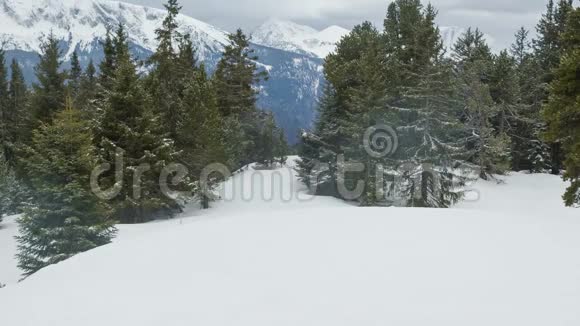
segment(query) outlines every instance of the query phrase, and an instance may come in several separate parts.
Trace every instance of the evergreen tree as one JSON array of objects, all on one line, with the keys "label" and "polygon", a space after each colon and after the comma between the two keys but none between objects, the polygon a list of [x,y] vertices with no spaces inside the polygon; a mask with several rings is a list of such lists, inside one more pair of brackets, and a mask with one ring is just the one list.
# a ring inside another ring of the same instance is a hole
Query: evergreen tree
[{"label": "evergreen tree", "polygon": [[71,67],[69,73],[68,80],[69,78],[68,85],[70,88],[73,99],[77,99],[79,95],[79,91],[82,74],[83,72],[79,60],[78,55],[76,51],[74,51],[71,57]]},{"label": "evergreen tree", "polygon": [[164,195],[159,186],[159,177],[163,168],[169,164],[176,161],[178,155],[174,148],[173,140],[167,138],[165,134],[160,130],[158,117],[154,114],[151,105],[151,100],[144,88],[143,83],[136,71],[136,67],[130,56],[126,35],[123,28],[119,28],[114,39],[116,54],[115,62],[116,69],[112,84],[112,88],[106,99],[105,111],[101,120],[99,141],[101,161],[115,167],[116,160],[116,151],[120,149],[124,151],[123,180],[116,180],[115,171],[109,171],[101,177],[101,184],[108,189],[118,189],[119,193],[114,199],[115,217],[125,223],[140,223],[146,221],[162,211],[170,213],[180,208],[177,201]]},{"label": "evergreen tree", "polygon": [[[538,70],[535,72],[541,76],[542,86],[540,90],[542,94],[542,102],[548,101],[549,90],[549,86],[554,77],[554,72],[560,63],[563,48],[561,39],[562,35],[566,28],[567,17],[572,8],[572,0],[559,0],[556,5],[553,0],[549,0],[546,10],[536,28],[538,39],[534,41],[535,52],[539,63]],[[563,167],[563,154],[561,148],[561,144],[558,142],[550,143],[552,174],[559,174]]]},{"label": "evergreen tree", "polygon": [[150,60],[154,67],[149,77],[148,83],[147,87],[152,95],[153,103],[156,113],[160,116],[168,134],[172,139],[176,139],[178,131],[183,115],[184,108],[182,103],[184,87],[184,76],[181,72],[177,53],[174,44],[185,42],[177,30],[178,26],[176,19],[181,9],[176,0],[170,0],[164,5],[167,11],[167,15],[164,20],[161,27],[155,30],[158,45],[156,52],[151,56]]},{"label": "evergreen tree", "polygon": [[459,37],[453,47],[453,59],[460,64],[471,63],[479,61],[489,62],[492,58],[491,50],[486,41],[483,33],[479,29],[473,30],[469,27],[466,32]]},{"label": "evergreen tree", "polygon": [[209,208],[209,202],[212,198],[211,193],[212,188],[220,179],[214,176],[203,185],[199,184],[200,177],[204,168],[210,164],[217,163],[226,163],[225,150],[221,122],[221,117],[217,105],[217,101],[213,86],[206,75],[204,66],[193,76],[186,87],[184,101],[186,111],[184,116],[183,125],[179,130],[177,146],[183,150],[182,160],[190,170],[190,180],[198,182],[198,193],[203,209]]},{"label": "evergreen tree", "polygon": [[580,96],[580,80],[579,76],[580,66],[580,9],[576,8],[570,13],[566,31],[562,35],[561,41],[563,53],[559,67],[554,72],[554,79],[550,86],[550,95],[549,100],[544,110],[544,114],[549,126],[546,136],[548,140],[560,143],[565,152],[565,158],[564,162],[566,169],[564,179],[570,181],[571,185],[563,196],[567,206],[580,205]]},{"label": "evergreen tree", "polygon": [[273,168],[277,162],[276,153],[278,145],[279,136],[278,135],[279,133],[272,113],[269,112],[264,115],[259,138],[257,146],[258,150],[257,157],[257,163],[263,168]]},{"label": "evergreen tree", "polygon": [[10,122],[8,116],[12,114],[8,99],[9,97],[9,90],[7,78],[7,72],[5,64],[5,53],[3,49],[0,49],[0,158],[7,161],[11,159],[11,151],[10,144],[14,141],[10,139],[9,133],[7,129]]},{"label": "evergreen tree", "polygon": [[286,164],[288,157],[287,157],[289,153],[289,146],[286,139],[284,132],[284,130],[277,128],[276,134],[277,132],[277,134],[275,141],[274,156],[277,162],[280,166],[284,166]]},{"label": "evergreen tree", "polygon": [[28,276],[49,265],[58,263],[79,253],[109,243],[115,232],[112,221],[108,219],[107,208],[90,192],[89,179],[96,157],[89,125],[82,120],[81,112],[70,105],[70,100],[67,108],[56,113],[52,123],[43,125],[34,132],[32,144],[28,150],[29,154],[24,163],[30,173],[32,183],[35,190],[34,205],[27,209],[23,217],[18,220],[20,232],[18,238],[18,266],[24,271],[24,275]]},{"label": "evergreen tree", "polygon": [[[84,114],[86,118],[92,121],[94,125],[98,124],[98,119],[99,115],[97,102],[98,98],[98,78],[95,67],[91,59],[85,70],[80,77],[78,95],[76,99],[76,105]],[[96,125],[93,129],[97,130]]]},{"label": "evergreen tree", "polygon": [[[368,63],[372,61],[372,56],[365,56],[365,51],[370,48],[375,49],[379,47],[380,34],[370,23],[366,22],[353,28],[352,32],[341,40],[337,45],[336,51],[328,56],[325,62],[324,73],[328,82],[318,108],[318,116],[313,133],[303,133],[300,156],[299,169],[299,178],[312,190],[316,190],[314,194],[341,197],[338,188],[339,156],[344,155],[347,150],[351,149],[350,155],[356,156],[355,147],[360,147],[362,139],[353,134],[361,135],[370,122],[359,117],[353,117],[354,113],[361,115],[364,111],[354,112],[351,107],[351,95],[356,89],[360,91],[361,98],[364,97],[365,88],[371,85],[370,79],[365,83],[366,76],[362,72],[382,73],[380,67],[375,65],[368,69],[361,69],[361,61]],[[350,187],[350,182],[361,176],[352,174],[346,180],[342,181]],[[361,120],[360,125],[352,123]],[[373,100],[377,96],[368,96]]]},{"label": "evergreen tree", "polygon": [[[397,1],[392,4],[396,8],[388,11],[385,33],[386,39],[397,39],[397,45],[386,66],[385,75],[389,77],[393,69],[400,76],[397,82],[387,89],[385,106],[389,114],[386,120],[396,128],[399,149],[382,164],[386,169],[397,171],[390,178],[396,182],[391,187],[390,203],[397,205],[428,207],[448,207],[460,198],[461,194],[454,190],[464,182],[464,176],[452,172],[458,166],[462,166],[468,152],[465,147],[466,140],[462,137],[466,134],[464,127],[457,118],[459,110],[452,67],[443,56],[444,52],[439,30],[435,25],[436,11],[430,4],[424,8],[419,1]],[[486,48],[478,43],[480,35],[476,32],[469,41],[473,43],[462,49],[471,55],[482,55]],[[473,52],[471,46],[482,49]],[[367,204],[375,205],[374,199],[370,203],[366,198]]]},{"label": "evergreen tree", "polygon": [[[339,42],[336,52],[328,57],[325,63],[325,74],[329,83],[322,100],[314,133],[304,133],[299,166],[299,178],[311,187],[316,186],[317,193],[346,198],[337,189],[338,185],[351,191],[362,180],[365,186],[361,197],[355,198],[363,206],[388,205],[447,207],[457,200],[461,194],[454,191],[463,181],[464,177],[452,174],[453,168],[462,163],[468,152],[465,148],[464,128],[458,119],[458,104],[451,67],[443,57],[443,48],[438,29],[435,25],[436,11],[432,6],[423,7],[417,0],[398,0],[389,5],[382,35],[369,22],[358,26]],[[344,158],[344,163],[352,161],[364,163],[364,170],[342,174],[343,162],[338,158]],[[384,124],[391,126],[394,130],[380,130]],[[400,149],[395,152],[397,141]],[[392,152],[379,152],[385,149]]]},{"label": "evergreen tree", "polygon": [[111,30],[108,26],[106,33],[105,39],[102,43],[104,57],[102,61],[100,62],[99,67],[100,74],[99,75],[99,82],[101,89],[101,93],[106,93],[112,89],[112,81],[114,77],[115,73],[116,65],[116,50]]},{"label": "evergreen tree", "polygon": [[44,122],[50,122],[54,113],[64,106],[65,96],[65,84],[66,74],[61,71],[62,59],[61,61],[62,54],[59,47],[59,42],[55,35],[51,33],[41,41],[41,47],[40,62],[35,68],[36,77],[39,83],[33,85],[32,104],[31,102],[35,123]]},{"label": "evergreen tree", "polygon": [[237,169],[256,160],[257,144],[260,130],[258,112],[256,105],[257,86],[259,82],[267,77],[267,71],[258,71],[256,63],[257,58],[250,47],[249,40],[240,29],[234,34],[229,35],[230,44],[226,45],[222,57],[219,62],[214,77],[214,84],[220,112],[224,119],[224,128],[225,136],[229,143],[226,148],[228,157],[230,156],[231,168]]},{"label": "evergreen tree", "polygon": [[256,64],[257,57],[253,54],[254,52],[250,47],[249,40],[240,28],[235,33],[228,36],[230,43],[225,46],[223,55],[218,64],[215,74],[216,89],[218,100],[218,105],[222,116],[249,114],[253,114],[256,110],[256,96],[257,92],[254,87],[262,80],[267,78],[267,71],[258,71]]},{"label": "evergreen tree", "polygon": [[10,213],[16,213],[20,212],[20,207],[28,201],[30,195],[25,183],[28,173],[26,169],[20,162],[23,155],[21,149],[23,145],[28,143],[31,137],[32,127],[30,113],[28,109],[28,91],[20,66],[14,58],[11,65],[11,76],[9,84],[9,92],[7,100],[8,106],[7,114],[5,117],[5,125],[7,134],[5,146],[7,150],[6,163],[8,167],[6,178],[4,180],[3,191],[9,200],[10,204],[8,205]]},{"label": "evergreen tree", "polygon": [[513,120],[511,136],[512,144],[512,169],[516,171],[527,170],[534,172],[542,172],[551,167],[550,148],[541,138],[541,134],[545,129],[545,123],[540,115],[543,98],[542,76],[536,72],[542,71],[537,56],[532,52],[531,43],[528,37],[528,31],[522,28],[515,34],[515,41],[510,52],[515,61],[515,74],[518,81],[519,95],[519,111],[512,115]]},{"label": "evergreen tree", "polygon": [[[11,65],[11,76],[8,82],[5,80],[6,71],[3,64],[0,64],[0,94],[0,133],[1,153],[6,163],[10,169],[16,168],[17,164],[18,155],[17,151],[19,143],[25,142],[29,137],[30,128],[26,105],[27,97],[27,90],[20,67],[14,59]],[[0,62],[3,62],[3,52],[0,51]]]},{"label": "evergreen tree", "polygon": [[472,136],[468,139],[470,147],[474,153],[471,161],[480,167],[480,177],[486,179],[495,174],[504,174],[509,168],[510,163],[509,158],[509,139],[505,133],[498,133],[494,130],[492,122],[494,116],[498,116],[499,108],[494,101],[491,95],[489,87],[481,79],[481,72],[483,68],[479,66],[484,62],[479,62],[478,64],[470,65],[469,69],[464,70],[461,77],[462,89],[462,93],[464,98],[465,108],[462,113],[463,119],[467,126]]}]

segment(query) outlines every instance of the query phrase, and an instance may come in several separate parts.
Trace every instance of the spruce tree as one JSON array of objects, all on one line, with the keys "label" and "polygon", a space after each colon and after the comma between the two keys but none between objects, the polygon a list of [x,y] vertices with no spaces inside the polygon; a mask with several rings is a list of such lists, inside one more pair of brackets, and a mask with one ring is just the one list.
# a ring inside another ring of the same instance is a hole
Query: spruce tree
[{"label": "spruce tree", "polygon": [[38,81],[33,87],[33,92],[31,101],[34,123],[48,122],[51,120],[54,113],[64,106],[65,96],[65,84],[66,74],[61,70],[62,60],[62,53],[59,47],[59,42],[55,35],[51,33],[41,41],[40,49],[41,47],[40,61],[35,68],[36,77]]},{"label": "spruce tree", "polygon": [[518,81],[519,95],[519,110],[513,116],[511,137],[512,143],[512,169],[516,171],[527,170],[534,172],[542,172],[551,168],[550,146],[541,138],[541,134],[546,129],[545,121],[541,118],[540,111],[543,100],[543,94],[542,75],[537,73],[542,70],[536,53],[532,52],[532,47],[528,36],[529,32],[522,27],[515,35],[515,41],[511,48],[510,52],[515,62],[515,74]]},{"label": "spruce tree", "polygon": [[[452,67],[444,57],[443,47],[439,31],[435,24],[436,10],[430,5],[424,8],[419,1],[397,1],[392,4],[395,8],[388,11],[385,33],[386,39],[397,39],[396,48],[386,50],[392,53],[385,68],[385,75],[389,76],[393,70],[400,76],[386,91],[385,104],[388,114],[386,120],[396,129],[398,141],[398,149],[396,153],[392,153],[383,164],[386,169],[397,171],[390,177],[393,181],[390,199],[391,204],[419,207],[448,207],[460,198],[461,193],[455,190],[466,181],[462,174],[456,172],[458,166],[464,166],[464,161],[469,153],[466,149],[465,129],[458,119],[459,106]],[[477,45],[480,35],[475,33],[473,42]],[[478,52],[485,53],[485,46]],[[472,53],[471,49],[465,52]]]},{"label": "spruce tree", "polygon": [[275,141],[274,156],[277,162],[280,166],[284,166],[287,162],[289,153],[289,148],[284,131],[280,128],[277,128],[276,132],[277,136],[275,134]]},{"label": "spruce tree", "polygon": [[105,39],[102,43],[104,57],[99,66],[99,81],[100,91],[102,94],[101,98],[107,94],[112,88],[112,81],[114,77],[115,73],[116,65],[116,51],[112,33],[111,28],[107,27]]},{"label": "spruce tree", "polygon": [[9,117],[12,113],[9,104],[9,90],[7,78],[7,71],[5,63],[5,53],[3,49],[0,49],[0,159],[7,161],[11,160],[12,153],[11,144],[13,141],[10,136],[8,129],[10,122]]},{"label": "spruce tree", "polygon": [[95,126],[95,131],[98,123],[99,112],[98,103],[99,86],[98,85],[98,78],[95,67],[92,60],[90,60],[85,71],[81,74],[79,82],[78,95],[76,99],[77,106],[84,114],[86,118],[92,121]]},{"label": "spruce tree", "polygon": [[217,101],[213,86],[208,78],[202,65],[201,69],[194,75],[186,86],[184,99],[185,111],[183,123],[183,127],[179,130],[177,146],[184,152],[180,159],[188,167],[190,174],[190,180],[194,181],[198,186],[196,190],[201,203],[202,208],[207,209],[212,198],[211,190],[221,179],[212,175],[205,185],[199,184],[202,171],[209,165],[215,163],[226,164],[226,157],[221,122],[221,117],[217,105]]},{"label": "spruce tree", "polygon": [[70,100],[66,108],[56,113],[52,123],[44,124],[34,132],[31,146],[27,149],[28,155],[24,163],[30,174],[31,182],[34,188],[34,203],[18,221],[20,234],[17,238],[18,244],[18,266],[24,271],[24,275],[28,276],[49,265],[58,263],[75,255],[110,242],[115,232],[112,222],[109,218],[107,207],[90,191],[89,177],[96,162],[96,155],[90,127],[83,119],[80,110],[72,107]]},{"label": "spruce tree", "polygon": [[579,76],[580,66],[580,9],[576,8],[570,13],[566,31],[562,35],[561,41],[563,53],[559,67],[554,71],[554,79],[550,86],[550,95],[549,100],[544,109],[544,116],[548,123],[547,139],[554,142],[559,142],[565,152],[565,158],[564,162],[566,169],[564,179],[572,183],[564,195],[564,200],[567,206],[580,205],[580,96],[580,80]]},{"label": "spruce tree", "polygon": [[[159,187],[159,178],[164,167],[171,163],[176,162],[178,154],[175,150],[173,140],[167,138],[159,125],[159,119],[153,112],[150,99],[136,70],[136,66],[130,55],[126,36],[123,28],[118,28],[114,41],[115,49],[115,74],[111,82],[112,87],[106,98],[104,113],[100,123],[99,142],[101,162],[115,166],[116,160],[116,153],[118,149],[124,151],[123,180],[116,180],[115,171],[111,170],[101,176],[101,184],[105,188],[119,187],[119,193],[113,200],[116,218],[125,223],[142,223],[162,212],[171,213],[180,209],[180,205],[175,200],[164,195]],[[143,172],[139,179],[135,175],[139,171]],[[145,171],[140,167],[146,167]]]},{"label": "spruce tree", "polygon": [[216,91],[218,98],[218,104],[221,114],[226,117],[233,114],[237,115],[250,114],[254,113],[256,109],[256,91],[254,87],[262,80],[267,77],[267,71],[258,71],[256,64],[257,57],[253,53],[248,38],[239,28],[235,33],[228,36],[230,44],[226,45],[222,57],[217,66],[215,74]]},{"label": "spruce tree", "polygon": [[176,0],[169,0],[164,6],[168,14],[163,21],[162,26],[155,31],[158,44],[156,51],[151,57],[150,60],[154,67],[148,79],[148,83],[147,88],[152,95],[154,110],[161,118],[166,131],[172,139],[176,139],[182,118],[183,120],[183,106],[182,102],[184,86],[183,76],[181,73],[177,52],[174,45],[182,42],[181,34],[177,31],[178,25],[176,19],[181,9]]},{"label": "spruce tree", "polygon": [[82,73],[83,72],[80,63],[77,52],[75,50],[71,57],[71,67],[69,72],[68,81],[68,85],[71,91],[70,92],[75,100],[76,101],[79,95],[79,91]]},{"label": "spruce tree", "polygon": [[258,70],[256,63],[257,58],[250,47],[249,40],[240,28],[236,33],[229,35],[230,44],[226,45],[222,57],[218,63],[214,78],[214,84],[220,112],[224,119],[224,127],[225,137],[229,143],[226,149],[231,163],[230,167],[235,170],[256,160],[257,146],[260,128],[256,103],[257,86],[263,79],[267,78],[267,72]]},{"label": "spruce tree", "polygon": [[[572,0],[560,0],[555,4],[553,0],[549,0],[545,12],[536,27],[538,38],[534,42],[534,48],[539,64],[536,74],[541,76],[541,86],[542,102],[548,101],[549,91],[549,86],[554,78],[554,71],[559,66],[563,49],[562,40],[562,35],[566,28],[567,17],[572,8]],[[550,144],[552,174],[559,174],[563,167],[563,154],[560,142],[554,142]]]},{"label": "spruce tree", "polygon": [[[338,188],[338,158],[349,148],[356,143],[352,136],[353,128],[360,129],[348,124],[356,120],[349,115],[349,93],[355,88],[363,85],[359,61],[369,46],[376,48],[377,41],[379,36],[378,32],[369,22],[354,27],[350,34],[343,38],[337,45],[336,51],[328,56],[324,65],[324,72],[327,82],[318,107],[318,117],[312,132],[304,132],[302,136],[302,143],[300,147],[300,160],[298,164],[298,176],[316,195],[332,196],[341,198]],[[379,69],[373,70],[380,73]],[[351,175],[351,181],[355,177]]]}]

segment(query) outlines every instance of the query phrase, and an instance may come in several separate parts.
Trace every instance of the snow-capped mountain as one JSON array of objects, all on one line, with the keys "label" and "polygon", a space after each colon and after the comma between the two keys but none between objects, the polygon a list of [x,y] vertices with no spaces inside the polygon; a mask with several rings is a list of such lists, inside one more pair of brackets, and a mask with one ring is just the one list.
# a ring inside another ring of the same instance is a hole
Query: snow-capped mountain
[{"label": "snow-capped mountain", "polygon": [[[163,10],[114,1],[94,0],[0,0],[0,19],[3,23],[0,38],[4,43],[6,49],[30,51],[38,52],[40,47],[39,36],[51,32],[60,39],[65,40],[68,44],[67,58],[75,49],[82,51],[90,51],[94,45],[94,41],[103,38],[106,33],[107,27],[115,27],[120,23],[124,24],[132,42],[149,51],[153,51],[156,46],[155,29],[159,27],[167,12]],[[203,22],[184,15],[179,15],[178,20],[184,32],[190,33],[193,39],[198,46],[199,54],[202,58],[209,54],[220,50],[227,41],[227,33]]]},{"label": "snow-capped mountain", "polygon": [[325,57],[334,50],[338,41],[350,31],[338,26],[331,26],[321,31],[315,29],[309,26],[301,25],[288,21],[270,19],[257,28],[252,34],[252,42],[265,46],[292,52],[300,53],[321,58]]},{"label": "snow-capped mountain", "polygon": [[[6,51],[6,59],[9,63],[14,57],[18,60],[28,81],[35,82],[34,67],[38,62],[38,54],[42,36],[51,32],[59,39],[64,58],[64,68],[68,67],[70,55],[76,50],[79,55],[81,65],[85,66],[91,60],[97,63],[101,61],[103,57],[101,42],[104,38],[108,27],[115,28],[120,23],[124,24],[129,37],[131,50],[135,58],[142,60],[148,58],[156,48],[155,29],[161,25],[167,13],[163,10],[116,1],[100,0],[0,0],[0,43]],[[273,111],[278,122],[287,132],[287,136],[291,143],[296,141],[298,131],[303,128],[309,128],[314,118],[314,109],[318,96],[319,86],[323,83],[322,60],[307,54],[253,44],[252,46],[259,57],[258,66],[269,71],[270,78],[262,87],[259,104],[264,109]],[[188,32],[197,48],[198,59],[204,62],[208,70],[213,70],[228,39],[225,31],[185,15],[181,15],[177,18],[183,32]],[[331,32],[320,34],[321,42],[330,38]]]},{"label": "snow-capped mountain", "polygon": [[466,29],[459,27],[439,27],[442,40],[444,48],[447,50],[447,54],[450,54],[457,39],[465,32],[466,32]]}]

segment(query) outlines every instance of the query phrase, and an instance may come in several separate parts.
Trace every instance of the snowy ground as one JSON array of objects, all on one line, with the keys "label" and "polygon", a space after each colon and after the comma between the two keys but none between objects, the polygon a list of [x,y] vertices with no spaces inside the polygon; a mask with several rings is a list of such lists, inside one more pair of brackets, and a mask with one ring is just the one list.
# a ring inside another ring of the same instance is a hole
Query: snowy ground
[{"label": "snowy ground", "polygon": [[[5,325],[118,326],[197,325],[302,325],[330,326],[349,325],[452,325],[537,326],[580,325],[580,210],[563,208],[561,196],[566,185],[555,176],[515,174],[505,179],[505,183],[481,182],[476,185],[480,200],[461,203],[457,208],[444,210],[416,209],[356,208],[331,198],[308,198],[290,170],[256,172],[249,170],[229,181],[226,186],[229,200],[217,203],[214,209],[202,212],[192,207],[182,218],[136,226],[121,226],[118,239],[111,245],[94,250],[42,271],[23,282],[16,284],[13,237],[15,230],[11,217],[3,222],[0,234],[0,282],[9,283],[0,293],[1,321]],[[253,193],[253,198],[241,198],[241,193]]]}]

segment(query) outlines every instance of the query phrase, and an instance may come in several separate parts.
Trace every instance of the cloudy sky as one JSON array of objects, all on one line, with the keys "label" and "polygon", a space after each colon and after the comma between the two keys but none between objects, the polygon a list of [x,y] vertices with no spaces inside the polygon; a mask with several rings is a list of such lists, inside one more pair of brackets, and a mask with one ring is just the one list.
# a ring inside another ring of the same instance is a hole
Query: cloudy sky
[{"label": "cloudy sky", "polygon": [[[369,20],[379,25],[384,17],[389,0],[288,0],[284,1],[270,0],[182,0],[183,13],[226,30],[231,31],[238,27],[251,30],[267,19],[272,18],[286,19],[320,28],[335,25],[349,28],[365,20]],[[432,4],[439,10],[438,21],[441,26],[458,26],[462,27],[477,26],[487,34],[492,36],[495,41],[493,45],[495,49],[507,46],[511,43],[513,34],[521,25],[532,30],[545,8],[547,0],[432,0]],[[125,0],[125,1],[157,7],[161,7],[164,0]]]}]

